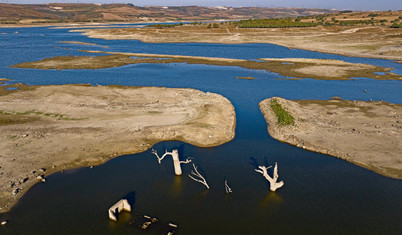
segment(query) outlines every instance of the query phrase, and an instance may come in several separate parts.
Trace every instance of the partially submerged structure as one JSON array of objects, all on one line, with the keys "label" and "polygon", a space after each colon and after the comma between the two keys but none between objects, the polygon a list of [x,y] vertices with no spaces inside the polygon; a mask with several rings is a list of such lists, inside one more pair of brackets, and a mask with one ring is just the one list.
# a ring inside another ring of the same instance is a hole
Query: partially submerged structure
[{"label": "partially submerged structure", "polygon": [[128,202],[127,199],[121,199],[115,204],[111,207],[109,208],[108,212],[110,220],[117,221],[118,217],[118,214],[124,211],[131,212],[131,206]]}]

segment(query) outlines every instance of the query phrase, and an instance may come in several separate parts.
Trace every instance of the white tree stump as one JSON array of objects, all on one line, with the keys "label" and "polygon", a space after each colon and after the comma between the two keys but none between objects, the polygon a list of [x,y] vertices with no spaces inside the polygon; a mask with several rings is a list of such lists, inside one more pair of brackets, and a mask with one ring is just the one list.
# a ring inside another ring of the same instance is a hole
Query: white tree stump
[{"label": "white tree stump", "polygon": [[284,183],[283,181],[277,182],[278,178],[278,170],[277,163],[275,163],[274,171],[273,173],[273,177],[270,177],[267,171],[267,169],[271,168],[272,166],[267,167],[265,166],[259,166],[259,169],[261,170],[255,169],[255,171],[260,173],[269,181],[270,185],[270,190],[274,192],[276,190],[284,185]]},{"label": "white tree stump", "polygon": [[172,152],[167,152],[166,150],[165,154],[160,157],[159,156],[156,150],[152,149],[152,153],[157,157],[159,165],[160,163],[161,165],[161,161],[168,155],[172,156],[173,161],[174,165],[175,174],[179,176],[182,175],[182,171],[181,166],[182,162],[184,164],[189,163],[191,162],[191,158],[188,158],[184,161],[180,161],[178,151],[177,149],[172,150]]}]

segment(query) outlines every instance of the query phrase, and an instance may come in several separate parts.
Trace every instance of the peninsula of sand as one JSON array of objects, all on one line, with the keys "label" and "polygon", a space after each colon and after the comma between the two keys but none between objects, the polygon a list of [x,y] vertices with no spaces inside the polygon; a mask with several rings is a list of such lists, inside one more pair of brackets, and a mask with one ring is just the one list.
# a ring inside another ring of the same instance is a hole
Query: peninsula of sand
[{"label": "peninsula of sand", "polygon": [[233,139],[236,121],[234,108],[229,100],[220,95],[191,89],[143,87],[101,86],[77,85],[45,86],[26,86],[18,83],[19,90],[0,93],[0,212],[7,212],[29,188],[40,181],[45,182],[48,175],[58,171],[79,167],[97,165],[117,156],[145,151],[158,141],[179,140],[203,147],[220,145]]},{"label": "peninsula of sand", "polygon": [[[263,113],[268,125],[268,132],[274,138],[280,141],[295,145],[304,149],[334,156],[388,177],[402,179],[402,105],[376,101],[371,102],[342,100],[338,98],[331,100],[288,100],[277,97],[273,97],[260,102],[260,108]],[[289,121],[285,124],[278,122],[278,115],[273,105],[278,103],[284,112],[280,116],[286,113]]]},{"label": "peninsula of sand", "polygon": [[151,28],[124,28],[80,29],[72,30],[72,32],[79,32],[91,38],[100,38],[110,40],[122,40],[133,39],[151,43],[182,43],[186,42],[234,44],[245,43],[267,43],[274,44],[286,47],[348,56],[377,58],[402,61],[402,51],[401,47],[402,39],[400,29],[395,29],[388,26],[363,26],[327,27],[323,26],[315,27],[287,28],[239,28],[229,24],[225,24],[216,29],[209,29],[206,25],[193,26],[187,25],[179,27],[159,29]]}]

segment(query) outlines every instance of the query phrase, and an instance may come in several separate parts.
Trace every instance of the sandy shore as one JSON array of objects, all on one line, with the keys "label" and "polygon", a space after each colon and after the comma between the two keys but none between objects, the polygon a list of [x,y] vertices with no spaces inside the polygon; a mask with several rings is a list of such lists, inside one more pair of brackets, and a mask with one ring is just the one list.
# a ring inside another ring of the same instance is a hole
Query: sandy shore
[{"label": "sandy shore", "polygon": [[[304,149],[334,156],[388,177],[402,179],[402,105],[383,102],[365,102],[361,101],[333,100],[324,101],[320,100],[307,100],[291,101],[276,97],[264,100],[259,104],[261,109],[268,124],[268,132],[274,138],[280,141],[295,145]],[[277,118],[270,106],[272,99],[276,99],[278,103],[294,117],[294,125],[278,125]]]},{"label": "sandy shore", "polygon": [[402,60],[402,44],[401,29],[395,29],[388,26],[341,26],[324,27],[324,26],[301,28],[286,28],[256,29],[236,28],[235,26],[226,24],[217,29],[209,29],[205,26],[188,26],[160,29],[145,28],[95,29],[86,29],[72,30],[75,32],[79,32],[92,38],[101,38],[109,40],[130,39],[134,39],[151,43],[175,43],[186,42],[219,43],[233,44],[240,43],[269,43],[287,47],[334,54],[359,57],[377,58],[395,60]]},{"label": "sandy shore", "polygon": [[93,46],[99,46],[104,48],[108,48],[108,46],[99,45],[94,43],[90,43],[78,41],[60,41],[57,43],[72,44],[86,45]]},{"label": "sandy shore", "polygon": [[21,91],[9,91],[0,95],[0,212],[8,211],[29,188],[50,174],[66,169],[100,164],[116,156],[144,151],[159,141],[172,140],[181,140],[195,145],[204,147],[220,145],[234,138],[235,120],[235,113],[230,101],[218,94],[206,93],[192,89],[174,89],[170,88],[103,86],[94,87],[85,85],[73,85],[26,87],[20,84]]}]

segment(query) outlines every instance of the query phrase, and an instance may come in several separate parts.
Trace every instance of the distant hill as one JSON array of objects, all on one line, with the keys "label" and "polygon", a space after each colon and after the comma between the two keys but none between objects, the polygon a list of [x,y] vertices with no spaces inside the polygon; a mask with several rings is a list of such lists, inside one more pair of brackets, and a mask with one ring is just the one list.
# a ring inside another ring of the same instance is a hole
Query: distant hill
[{"label": "distant hill", "polygon": [[140,7],[129,4],[72,4],[53,3],[49,4],[34,4],[30,5],[6,4],[0,4],[0,24],[60,23],[64,22],[68,23],[79,22],[132,22],[155,21],[179,21],[224,20],[234,20],[254,18],[255,19],[305,16],[332,13],[339,12],[334,10],[303,8],[274,8],[240,7],[236,8],[226,7],[205,7],[193,6],[171,7],[159,7],[155,6],[149,7]]}]

